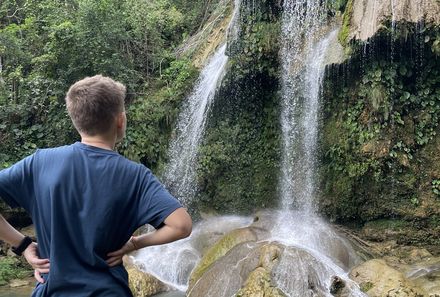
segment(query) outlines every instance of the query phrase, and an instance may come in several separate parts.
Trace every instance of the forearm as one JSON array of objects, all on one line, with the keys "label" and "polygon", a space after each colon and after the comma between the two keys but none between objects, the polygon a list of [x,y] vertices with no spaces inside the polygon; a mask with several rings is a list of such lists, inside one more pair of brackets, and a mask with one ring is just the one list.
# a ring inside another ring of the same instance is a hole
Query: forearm
[{"label": "forearm", "polygon": [[23,240],[24,236],[8,223],[2,215],[0,215],[0,239],[12,246],[18,246],[21,242]]},{"label": "forearm", "polygon": [[165,244],[187,237],[189,234],[188,230],[176,228],[166,225],[163,226],[163,227],[150,233],[139,236],[133,238],[133,242],[136,249],[143,248],[149,246]]}]

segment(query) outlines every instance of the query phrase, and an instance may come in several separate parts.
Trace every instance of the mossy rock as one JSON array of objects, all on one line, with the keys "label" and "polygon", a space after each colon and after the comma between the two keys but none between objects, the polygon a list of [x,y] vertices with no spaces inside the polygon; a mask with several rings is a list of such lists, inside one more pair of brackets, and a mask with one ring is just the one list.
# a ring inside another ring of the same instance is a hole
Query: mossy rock
[{"label": "mossy rock", "polygon": [[159,293],[167,291],[168,287],[163,283],[153,276],[149,274],[143,272],[137,269],[133,264],[126,269],[129,275],[129,285],[130,289],[135,297],[145,297],[152,296]]},{"label": "mossy rock", "polygon": [[[394,297],[408,297],[437,296],[440,292],[440,274],[439,270],[440,264],[440,258],[436,258],[429,254],[426,250],[418,249],[411,249],[411,252],[403,258],[387,257],[380,259],[373,259],[359,265],[350,271],[350,277],[359,284],[361,290],[371,297],[387,296]],[[405,261],[413,264],[405,264]]]},{"label": "mossy rock", "polygon": [[245,283],[243,288],[240,289],[236,296],[239,297],[285,297],[282,291],[274,285],[272,281],[271,272],[274,266],[278,262],[281,252],[281,246],[274,244],[268,244],[261,247],[261,252],[259,262],[259,266],[255,270],[250,273]]},{"label": "mossy rock", "polygon": [[207,251],[201,260],[191,274],[190,278],[189,287],[190,289],[197,281],[213,263],[222,257],[235,246],[241,243],[251,241],[257,241],[257,236],[253,228],[246,227],[248,228],[243,228],[234,230],[227,234],[223,237]]},{"label": "mossy rock", "polygon": [[6,285],[9,282],[14,279],[20,279],[31,276],[33,271],[30,270],[30,266],[20,259],[15,257],[0,257],[0,286]]},{"label": "mossy rock", "polygon": [[246,282],[244,287],[237,293],[236,297],[285,297],[281,290],[273,286],[271,280],[270,272],[263,267],[259,267],[252,272],[251,272]]}]

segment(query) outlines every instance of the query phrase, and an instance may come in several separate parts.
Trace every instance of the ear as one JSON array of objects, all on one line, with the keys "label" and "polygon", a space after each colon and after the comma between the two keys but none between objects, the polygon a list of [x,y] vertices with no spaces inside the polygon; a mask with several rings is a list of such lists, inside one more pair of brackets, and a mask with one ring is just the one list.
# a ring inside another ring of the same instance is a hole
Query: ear
[{"label": "ear", "polygon": [[122,129],[124,127],[125,123],[126,116],[125,112],[122,112],[118,115],[117,120],[117,127],[118,129]]}]

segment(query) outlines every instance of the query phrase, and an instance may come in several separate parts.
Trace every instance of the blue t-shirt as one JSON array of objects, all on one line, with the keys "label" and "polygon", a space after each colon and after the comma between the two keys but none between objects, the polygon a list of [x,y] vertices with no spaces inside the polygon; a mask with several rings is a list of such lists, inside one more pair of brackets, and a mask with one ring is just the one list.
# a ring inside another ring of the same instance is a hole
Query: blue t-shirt
[{"label": "blue t-shirt", "polygon": [[122,265],[111,268],[105,262],[107,253],[120,249],[129,239],[133,232],[139,227],[148,223],[158,229],[167,217],[181,205],[163,186],[145,166],[133,162],[112,151],[90,146],[78,142],[72,145],[49,149],[40,150],[7,169],[0,171],[0,197],[12,207],[22,206],[31,216],[35,226],[40,258],[50,258],[50,273],[45,276],[46,284],[37,284],[32,296],[60,296],[64,297],[103,296],[123,297],[132,295],[129,289],[127,272]]}]

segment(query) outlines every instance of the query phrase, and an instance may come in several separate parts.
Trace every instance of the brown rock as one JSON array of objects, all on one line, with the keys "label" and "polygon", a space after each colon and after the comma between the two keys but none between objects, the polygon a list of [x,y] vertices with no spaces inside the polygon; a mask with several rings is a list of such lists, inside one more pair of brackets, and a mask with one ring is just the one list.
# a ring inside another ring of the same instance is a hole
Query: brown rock
[{"label": "brown rock", "polygon": [[14,279],[10,281],[9,286],[13,288],[22,287],[30,285],[30,281],[28,280],[16,279]]},{"label": "brown rock", "polygon": [[152,296],[159,293],[167,291],[168,287],[163,283],[156,278],[149,274],[143,272],[139,270],[134,266],[130,266],[126,269],[129,275],[129,284],[130,288],[133,293],[134,297],[145,297]]},{"label": "brown rock", "polygon": [[393,297],[423,297],[424,292],[420,289],[411,281],[406,278],[403,273],[387,265],[386,261],[379,259],[372,259],[354,268],[350,273],[350,277],[359,284],[359,285],[368,296],[373,297],[380,297],[384,296]]},{"label": "brown rock", "polygon": [[[384,21],[392,18],[396,21],[404,21],[417,23],[423,19],[427,23],[440,24],[440,1],[434,1],[415,0],[407,1],[388,1],[366,0],[353,0],[353,10],[351,13],[350,28],[349,39],[356,39],[365,41],[371,37],[381,28]],[[394,3],[394,7],[392,7],[392,3]]]}]

